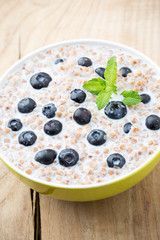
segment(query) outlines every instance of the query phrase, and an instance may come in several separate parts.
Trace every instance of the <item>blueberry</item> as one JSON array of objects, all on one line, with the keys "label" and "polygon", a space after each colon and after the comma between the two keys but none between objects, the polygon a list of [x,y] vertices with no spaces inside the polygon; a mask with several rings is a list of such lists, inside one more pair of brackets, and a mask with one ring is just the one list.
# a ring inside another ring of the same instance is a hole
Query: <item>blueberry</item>
[{"label": "blueberry", "polygon": [[89,58],[85,57],[81,57],[80,59],[79,57],[78,64],[79,65],[88,67],[92,65],[92,62]]},{"label": "blueberry", "polygon": [[104,76],[104,74],[105,68],[99,67],[100,68],[96,68],[95,71],[100,77],[105,79]]},{"label": "blueberry", "polygon": [[62,123],[60,121],[56,120],[51,120],[47,122],[44,126],[44,132],[49,135],[51,136],[56,135],[60,133],[62,129]]},{"label": "blueberry", "polygon": [[19,143],[25,146],[30,146],[34,144],[36,142],[37,138],[37,137],[34,132],[30,131],[25,131],[21,133],[18,138]]},{"label": "blueberry", "polygon": [[123,77],[127,77],[128,74],[132,72],[130,68],[126,67],[122,67],[122,69],[121,67],[119,71],[121,71]]},{"label": "blueberry", "polygon": [[130,132],[132,124],[133,123],[130,122],[126,123],[123,127],[123,129],[124,133],[128,134]]},{"label": "blueberry", "polygon": [[60,63],[61,62],[65,62],[63,61],[65,60],[60,58],[56,60],[55,63],[56,64]]},{"label": "blueberry", "polygon": [[18,108],[19,112],[24,113],[29,113],[33,111],[36,106],[37,106],[35,101],[33,99],[29,98],[25,98],[21,100],[18,104]]},{"label": "blueberry", "polygon": [[35,161],[36,161],[42,164],[48,165],[54,162],[55,159],[57,155],[56,151],[55,151],[51,149],[46,149],[42,150],[36,153],[35,157]]},{"label": "blueberry", "polygon": [[112,168],[116,167],[121,168],[123,167],[126,161],[125,159],[121,154],[117,153],[114,153],[108,156],[110,157],[107,158],[107,162],[108,166]]},{"label": "blueberry", "polygon": [[35,74],[31,77],[30,82],[30,83],[34,89],[39,89],[48,87],[49,84],[52,79],[49,74],[48,74],[44,72],[40,72]]},{"label": "blueberry", "polygon": [[83,125],[88,124],[90,121],[91,117],[91,113],[88,109],[84,108],[78,108],[74,113],[73,118],[78,124]]},{"label": "blueberry", "polygon": [[19,131],[22,127],[22,121],[21,123],[20,119],[10,119],[8,123],[8,128],[11,128],[13,132],[14,131]]},{"label": "blueberry", "polygon": [[146,122],[145,122],[148,129],[152,130],[156,130],[160,129],[160,117],[156,115],[150,115],[146,118]]},{"label": "blueberry", "polygon": [[74,149],[68,148],[63,150],[62,150],[59,155],[58,157],[59,161],[60,164],[66,167],[73,166],[77,163],[79,159],[79,155]]},{"label": "blueberry", "polygon": [[76,101],[74,102],[80,103],[84,102],[86,97],[86,93],[80,89],[73,89],[75,90],[71,91],[70,96],[71,100]]},{"label": "blueberry", "polygon": [[50,104],[45,105],[42,110],[42,112],[47,118],[51,118],[55,116],[55,111],[56,113],[57,109],[53,103],[48,103]]},{"label": "blueberry", "polygon": [[127,113],[127,109],[125,105],[124,106],[123,102],[117,101],[112,101],[110,102],[106,105],[106,106],[104,110],[104,112],[109,118],[114,119],[120,119],[124,117]]},{"label": "blueberry", "polygon": [[103,130],[95,129],[93,130],[88,134],[87,139],[90,144],[97,146],[104,144],[106,141],[107,136],[105,132]]},{"label": "blueberry", "polygon": [[142,94],[140,95],[142,99],[141,102],[145,104],[147,104],[151,99],[151,97],[147,94]]}]

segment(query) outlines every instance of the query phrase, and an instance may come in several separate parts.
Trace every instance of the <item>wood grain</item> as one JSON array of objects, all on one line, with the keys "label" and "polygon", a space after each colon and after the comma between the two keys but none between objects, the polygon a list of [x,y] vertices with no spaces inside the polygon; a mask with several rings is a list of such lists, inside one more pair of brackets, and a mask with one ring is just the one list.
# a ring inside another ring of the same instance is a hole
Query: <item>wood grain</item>
[{"label": "wood grain", "polygon": [[[0,165],[0,240],[25,239],[30,240],[34,239],[39,240],[104,240],[160,240],[160,210],[159,206],[160,192],[160,164],[156,167],[152,173],[141,182],[131,189],[114,197],[96,202],[80,203],[67,202],[53,199],[38,194],[30,190],[16,179],[11,174],[1,162]],[[160,47],[160,29],[159,25],[160,19],[160,0],[88,0],[28,0],[0,0],[0,28],[1,32],[0,45],[0,74],[4,73],[8,67],[12,64],[20,57],[25,55],[38,48],[48,44],[69,39],[84,38],[93,38],[111,40],[126,44],[139,50],[152,58],[155,62],[160,63],[160,57],[159,51]]]},{"label": "wood grain", "polygon": [[[31,202],[30,189],[25,186],[11,174],[7,168],[0,161],[0,240],[10,240],[14,239],[19,240],[24,239],[29,240],[34,239],[34,214],[35,212]],[[2,74],[16,61],[21,57],[20,39],[19,24],[22,20],[24,16],[18,15],[19,1],[0,1],[0,29],[3,34],[1,34],[0,43],[0,74]],[[33,197],[33,206],[35,201]]]}]

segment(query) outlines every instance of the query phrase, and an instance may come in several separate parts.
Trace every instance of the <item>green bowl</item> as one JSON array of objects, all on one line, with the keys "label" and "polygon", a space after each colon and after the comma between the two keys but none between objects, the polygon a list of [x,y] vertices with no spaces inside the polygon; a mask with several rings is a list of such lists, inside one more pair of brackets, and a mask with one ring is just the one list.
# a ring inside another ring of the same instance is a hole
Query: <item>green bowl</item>
[{"label": "green bowl", "polygon": [[[60,184],[47,183],[40,179],[35,178],[23,172],[7,160],[7,156],[4,156],[0,151],[0,158],[4,163],[12,172],[14,175],[31,188],[40,193],[59,199],[71,201],[90,201],[102,199],[113,196],[126,190],[130,188],[136,184],[149,174],[160,160],[160,150],[155,153],[153,157],[152,157],[140,166],[128,174],[117,179],[106,183],[101,183],[89,185],[70,185],[72,186]],[[118,47],[125,50],[129,53],[136,55],[139,57],[143,58],[146,62],[160,73],[160,68],[150,59],[141,53],[127,46],[117,43],[107,41],[103,40],[81,39],[83,40],[75,40],[62,42],[41,48],[18,61],[2,76],[1,81],[3,81],[12,71],[16,70],[18,66],[27,60],[35,55],[40,51],[44,50],[50,47],[60,47],[66,44],[74,44],[79,43],[88,44],[93,43],[99,45],[105,45],[112,48],[116,48]]]}]

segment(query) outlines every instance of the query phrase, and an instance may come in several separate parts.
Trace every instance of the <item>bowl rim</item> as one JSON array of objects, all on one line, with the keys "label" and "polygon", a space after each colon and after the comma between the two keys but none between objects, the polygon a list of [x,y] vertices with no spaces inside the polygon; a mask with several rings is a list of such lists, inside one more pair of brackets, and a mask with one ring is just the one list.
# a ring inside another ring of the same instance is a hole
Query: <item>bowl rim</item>
[{"label": "bowl rim", "polygon": [[[2,80],[6,78],[10,72],[13,72],[15,68],[16,68],[21,64],[38,53],[46,50],[50,48],[54,48],[66,45],[83,44],[95,44],[100,45],[104,44],[106,46],[110,46],[113,48],[117,48],[121,49],[121,48],[127,52],[142,58],[157,70],[155,71],[160,73],[160,68],[154,61],[144,54],[137,50],[124,44],[118,42],[105,40],[97,39],[92,39],[88,38],[86,39],[78,39],[62,41],[44,46],[28,54],[17,61],[4,73],[0,79],[0,85],[2,81]],[[105,182],[89,184],[84,185],[80,184],[72,184],[68,185],[64,184],[59,184],[51,182],[47,182],[41,179],[29,175],[24,172],[17,167],[11,162],[0,152],[0,159],[11,169],[20,176],[39,184],[49,187],[65,189],[88,189],[106,186],[109,185],[125,180],[133,175],[134,175],[139,172],[144,168],[146,167],[159,156],[160,158],[160,149],[158,149],[154,154],[152,157],[130,172],[124,175],[119,177],[116,179]]]}]

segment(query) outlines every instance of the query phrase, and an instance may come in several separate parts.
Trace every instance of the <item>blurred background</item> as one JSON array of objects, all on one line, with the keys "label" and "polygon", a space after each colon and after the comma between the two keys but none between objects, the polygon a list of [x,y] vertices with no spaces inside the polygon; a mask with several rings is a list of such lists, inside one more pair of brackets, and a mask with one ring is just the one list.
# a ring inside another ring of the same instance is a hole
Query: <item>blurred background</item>
[{"label": "blurred background", "polygon": [[[131,189],[117,196],[100,201],[84,203],[74,203],[51,199],[46,196],[39,195],[30,189],[14,177],[2,163],[0,163],[0,240],[65,240],[160,240],[160,210],[159,206],[160,192],[160,165],[157,166],[151,174],[140,183]],[[119,42],[135,48],[148,56],[158,64],[160,63],[160,0],[0,0],[0,73],[1,75],[14,63],[19,59],[29,53],[43,46],[65,40],[84,38],[89,38],[109,40]]]}]

